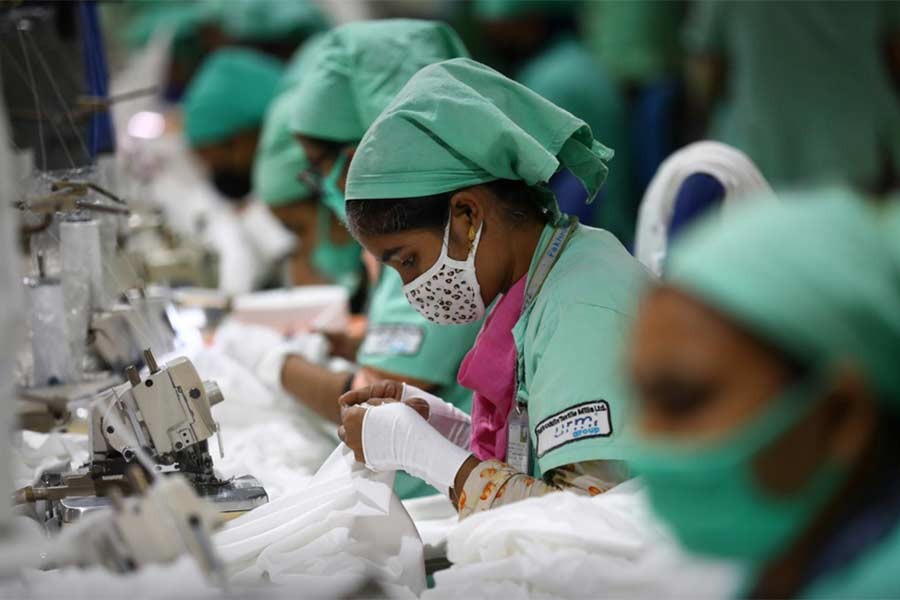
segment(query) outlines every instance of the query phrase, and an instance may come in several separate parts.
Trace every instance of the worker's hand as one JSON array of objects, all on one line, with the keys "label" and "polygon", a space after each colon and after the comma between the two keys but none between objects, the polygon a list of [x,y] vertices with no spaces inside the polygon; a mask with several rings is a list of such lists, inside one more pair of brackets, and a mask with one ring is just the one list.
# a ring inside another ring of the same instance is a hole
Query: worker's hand
[{"label": "worker's hand", "polygon": [[351,406],[345,409],[342,407],[341,418],[342,423],[338,430],[338,438],[347,445],[354,453],[355,458],[358,462],[365,463],[365,458],[362,441],[362,424],[366,412],[366,408],[357,406]]},{"label": "worker's hand", "polygon": [[[403,395],[404,383],[393,380],[384,380],[349,391],[340,397],[338,401],[342,412],[347,408],[365,403],[371,406],[379,405],[384,403],[401,401]],[[424,419],[428,420],[430,415],[429,403],[420,398],[409,398],[403,402],[418,412]]]},{"label": "worker's hand", "polygon": [[331,332],[321,331],[322,335],[324,335],[330,344],[332,356],[339,357],[351,362],[355,361],[358,350],[362,342],[363,338],[361,337],[350,335],[344,332]]}]

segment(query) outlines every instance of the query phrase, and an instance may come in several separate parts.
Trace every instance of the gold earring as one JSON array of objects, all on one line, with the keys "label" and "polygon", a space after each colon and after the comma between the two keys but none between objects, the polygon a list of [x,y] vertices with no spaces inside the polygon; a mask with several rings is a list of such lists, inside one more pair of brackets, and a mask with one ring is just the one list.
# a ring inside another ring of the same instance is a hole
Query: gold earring
[{"label": "gold earring", "polygon": [[474,241],[476,234],[475,230],[474,225],[470,225],[468,233],[468,239],[469,243],[468,246],[468,250],[471,251],[474,245]]}]

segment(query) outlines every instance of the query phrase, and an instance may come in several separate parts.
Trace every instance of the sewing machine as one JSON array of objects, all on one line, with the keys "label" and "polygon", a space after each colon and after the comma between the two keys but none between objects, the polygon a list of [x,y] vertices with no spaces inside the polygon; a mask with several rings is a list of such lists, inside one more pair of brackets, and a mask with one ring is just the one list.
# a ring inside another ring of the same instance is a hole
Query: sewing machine
[{"label": "sewing machine", "polygon": [[[90,512],[109,507],[115,494],[132,494],[135,490],[126,474],[133,465],[140,464],[157,474],[181,474],[201,497],[212,502],[221,513],[233,514],[245,512],[268,501],[267,494],[258,481],[249,475],[223,481],[216,476],[207,440],[220,430],[212,416],[211,407],[224,400],[215,382],[202,380],[191,362],[185,358],[178,358],[161,367],[150,350],[144,350],[144,358],[150,374],[143,380],[134,366],[126,368],[127,382],[99,394],[90,408],[89,427],[89,463],[72,473],[47,472],[43,474],[39,484],[19,489],[14,496],[17,504],[34,504],[38,517],[48,529],[55,529],[78,520]],[[142,452],[147,460],[138,461]]]}]

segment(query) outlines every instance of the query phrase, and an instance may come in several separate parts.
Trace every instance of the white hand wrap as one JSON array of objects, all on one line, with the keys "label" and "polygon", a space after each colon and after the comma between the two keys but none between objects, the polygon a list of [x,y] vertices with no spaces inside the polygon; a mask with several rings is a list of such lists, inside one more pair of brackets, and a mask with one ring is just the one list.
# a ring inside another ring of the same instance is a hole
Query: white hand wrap
[{"label": "white hand wrap", "polygon": [[401,401],[417,398],[426,401],[429,407],[429,417],[427,421],[448,440],[461,448],[469,450],[471,441],[471,421],[469,415],[442,399],[414,386],[404,383],[401,397]]},{"label": "white hand wrap", "polygon": [[456,475],[470,453],[451,442],[424,420],[418,412],[403,403],[396,402],[367,408],[362,422],[362,444],[367,467],[375,471],[404,470],[411,475],[424,480],[442,493],[447,494],[454,483]]}]

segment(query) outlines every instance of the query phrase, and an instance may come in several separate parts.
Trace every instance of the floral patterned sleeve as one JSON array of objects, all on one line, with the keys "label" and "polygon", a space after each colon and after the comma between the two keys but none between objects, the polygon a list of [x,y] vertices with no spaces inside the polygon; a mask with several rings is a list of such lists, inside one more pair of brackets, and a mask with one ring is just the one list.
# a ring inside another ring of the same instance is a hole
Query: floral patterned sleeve
[{"label": "floral patterned sleeve", "polygon": [[622,462],[616,461],[591,461],[566,465],[551,470],[540,480],[515,470],[507,464],[497,460],[488,460],[481,463],[474,468],[466,480],[457,500],[460,520],[479,512],[525,499],[563,490],[571,491],[578,494],[594,496],[610,489],[627,478],[627,470]]}]

